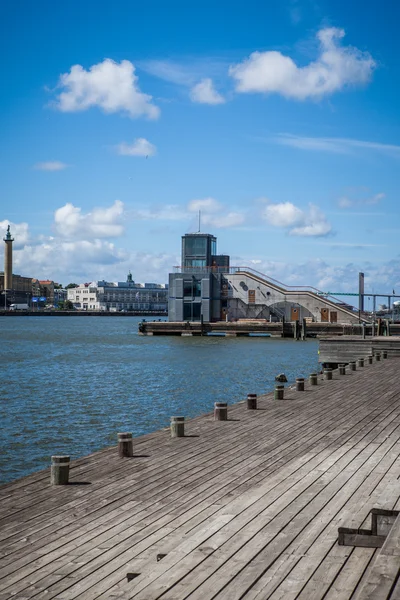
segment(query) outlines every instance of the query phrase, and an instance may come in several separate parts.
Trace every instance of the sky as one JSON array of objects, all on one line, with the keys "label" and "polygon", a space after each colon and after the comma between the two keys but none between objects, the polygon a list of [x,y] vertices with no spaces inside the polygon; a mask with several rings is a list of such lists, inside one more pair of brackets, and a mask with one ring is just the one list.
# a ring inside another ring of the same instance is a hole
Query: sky
[{"label": "sky", "polygon": [[365,272],[367,293],[400,293],[399,209],[400,157],[400,43],[397,29],[400,5],[390,0],[294,0],[171,2],[93,1],[3,0],[0,5],[1,82],[0,111],[0,233],[10,224],[14,238],[14,272],[26,276],[78,283],[102,279],[124,281],[130,269],[135,281],[165,283],[174,265],[180,265],[181,235],[197,231],[200,210],[202,231],[218,236],[218,252],[230,254],[233,266],[249,266],[288,285],[311,285],[328,292],[357,292],[359,271]]}]

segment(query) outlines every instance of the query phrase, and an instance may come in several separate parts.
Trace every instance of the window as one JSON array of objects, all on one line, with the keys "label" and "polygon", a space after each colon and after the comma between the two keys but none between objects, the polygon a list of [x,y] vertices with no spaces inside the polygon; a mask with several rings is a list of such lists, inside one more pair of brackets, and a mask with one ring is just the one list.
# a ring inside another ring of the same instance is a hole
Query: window
[{"label": "window", "polygon": [[185,259],[185,267],[193,267],[197,268],[206,267],[206,259]]},{"label": "window", "polygon": [[194,256],[199,255],[206,255],[207,243],[207,239],[203,237],[184,237],[185,243],[185,255],[190,255]]}]

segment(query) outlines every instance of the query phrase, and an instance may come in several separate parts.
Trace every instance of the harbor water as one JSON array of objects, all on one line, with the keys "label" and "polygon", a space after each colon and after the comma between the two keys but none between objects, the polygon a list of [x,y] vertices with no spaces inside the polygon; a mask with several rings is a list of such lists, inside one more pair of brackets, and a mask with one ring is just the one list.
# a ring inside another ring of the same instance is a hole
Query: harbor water
[{"label": "harbor water", "polygon": [[315,370],[318,364],[318,343],[315,339],[304,342],[261,337],[226,338],[219,336],[202,337],[138,336],[139,317],[34,317],[14,316],[0,320],[0,360],[2,379],[0,398],[0,482],[4,483],[49,466],[51,454],[71,454],[71,460],[117,443],[117,432],[130,431],[137,436],[168,426],[171,415],[183,415],[188,418],[212,411],[214,401],[236,402],[244,399],[249,392],[261,394],[273,389],[275,375],[284,372],[290,382]]}]

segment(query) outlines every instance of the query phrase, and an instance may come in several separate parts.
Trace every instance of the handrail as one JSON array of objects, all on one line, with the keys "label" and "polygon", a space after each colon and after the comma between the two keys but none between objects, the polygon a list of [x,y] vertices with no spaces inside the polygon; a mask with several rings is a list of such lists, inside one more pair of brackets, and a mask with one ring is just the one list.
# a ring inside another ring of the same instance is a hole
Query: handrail
[{"label": "handrail", "polygon": [[[228,274],[234,274],[242,272],[249,272],[266,281],[270,281],[282,289],[283,292],[288,291],[288,292],[303,291],[312,293],[326,299],[329,298],[334,303],[343,304],[342,300],[332,295],[326,293],[312,286],[299,286],[287,285],[272,277],[268,276],[261,272],[249,266],[239,267],[221,267],[217,266],[207,267],[196,267],[174,266],[174,272],[188,272],[186,273],[195,272],[200,272]],[[348,307],[357,311],[359,309],[348,303],[346,303]]]}]

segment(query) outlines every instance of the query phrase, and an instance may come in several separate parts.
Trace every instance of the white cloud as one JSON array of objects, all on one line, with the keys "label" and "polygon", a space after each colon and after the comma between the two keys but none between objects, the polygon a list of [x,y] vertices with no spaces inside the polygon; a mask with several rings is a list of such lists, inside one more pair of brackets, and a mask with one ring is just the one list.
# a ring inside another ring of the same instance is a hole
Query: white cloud
[{"label": "white cloud", "polygon": [[385,197],[385,194],[381,192],[369,197],[354,199],[344,196],[338,199],[337,203],[340,208],[345,209],[360,206],[371,206],[379,204]]},{"label": "white cloud", "polygon": [[320,50],[317,60],[303,67],[299,67],[292,59],[278,51],[255,52],[242,62],[229,68],[229,75],[236,80],[236,88],[238,92],[278,93],[287,98],[302,100],[309,98],[320,98],[340,90],[349,85],[368,83],[377,64],[369,54],[349,46],[340,46],[340,40],[344,37],[345,33],[343,29],[333,28],[326,28],[320,30],[317,34]]},{"label": "white cloud", "polygon": [[120,155],[148,157],[146,156],[154,156],[156,153],[156,148],[154,145],[144,138],[136,138],[131,145],[124,142],[120,143],[117,147],[117,151]]},{"label": "white cloud", "polygon": [[277,227],[292,227],[297,224],[302,222],[304,219],[304,215],[303,211],[290,202],[284,202],[286,203],[268,204],[264,210],[264,216],[268,223]]},{"label": "white cloud", "polygon": [[215,198],[207,197],[209,198],[191,200],[188,204],[188,210],[192,212],[198,212],[199,210],[204,211],[210,213],[215,213],[221,211],[222,207],[221,203],[214,199]]},{"label": "white cloud", "polygon": [[58,161],[48,161],[46,162],[42,162],[35,164],[33,168],[36,170],[51,171],[58,171],[66,169],[69,165],[65,163]]},{"label": "white cloud", "polygon": [[139,63],[139,66],[148,73],[154,76],[177,85],[186,86],[194,85],[196,79],[196,75],[195,73],[197,69],[193,65],[189,66],[182,65],[172,61],[166,60],[150,60]]},{"label": "white cloud", "polygon": [[202,224],[217,228],[225,228],[236,227],[242,225],[246,219],[246,215],[242,213],[238,212],[231,211],[226,213],[222,212],[218,214],[214,214],[210,215],[208,214],[202,215],[201,220]]},{"label": "white cloud", "polygon": [[271,226],[286,228],[289,234],[295,236],[319,237],[328,235],[331,231],[331,226],[324,215],[318,207],[310,203],[307,212],[289,202],[284,203],[268,204],[264,209],[262,216]]},{"label": "white cloud", "polygon": [[145,208],[135,209],[130,213],[134,219],[143,220],[157,220],[176,221],[185,220],[188,218],[188,214],[185,209],[178,205],[165,205],[163,206],[157,206],[150,208]]},{"label": "white cloud", "polygon": [[87,71],[80,65],[72,66],[69,73],[61,74],[58,87],[64,90],[57,96],[54,106],[62,112],[74,112],[86,110],[94,106],[99,106],[105,113],[126,112],[131,118],[143,116],[153,119],[158,118],[161,110],[151,102],[152,97],[141,92],[138,86],[138,78],[135,72],[135,67],[129,60],[122,60],[119,64],[110,59],[106,59],[102,62],[94,65]]},{"label": "white cloud", "polygon": [[54,218],[54,226],[57,233],[64,238],[78,239],[97,238],[108,238],[121,236],[124,231],[123,225],[121,223],[124,211],[124,204],[117,199],[112,206],[108,208],[96,208],[91,212],[83,214],[81,208],[75,207],[72,203],[68,203],[55,211]]},{"label": "white cloud", "polygon": [[224,97],[216,91],[210,78],[204,78],[191,89],[190,93],[190,97],[193,102],[214,105],[225,103]]},{"label": "white cloud", "polygon": [[395,157],[400,158],[400,146],[397,145],[366,141],[348,138],[310,137],[306,137],[289,134],[281,134],[271,139],[279,144],[288,146],[303,150],[320,151],[342,154],[351,154],[356,149],[379,152]]}]

